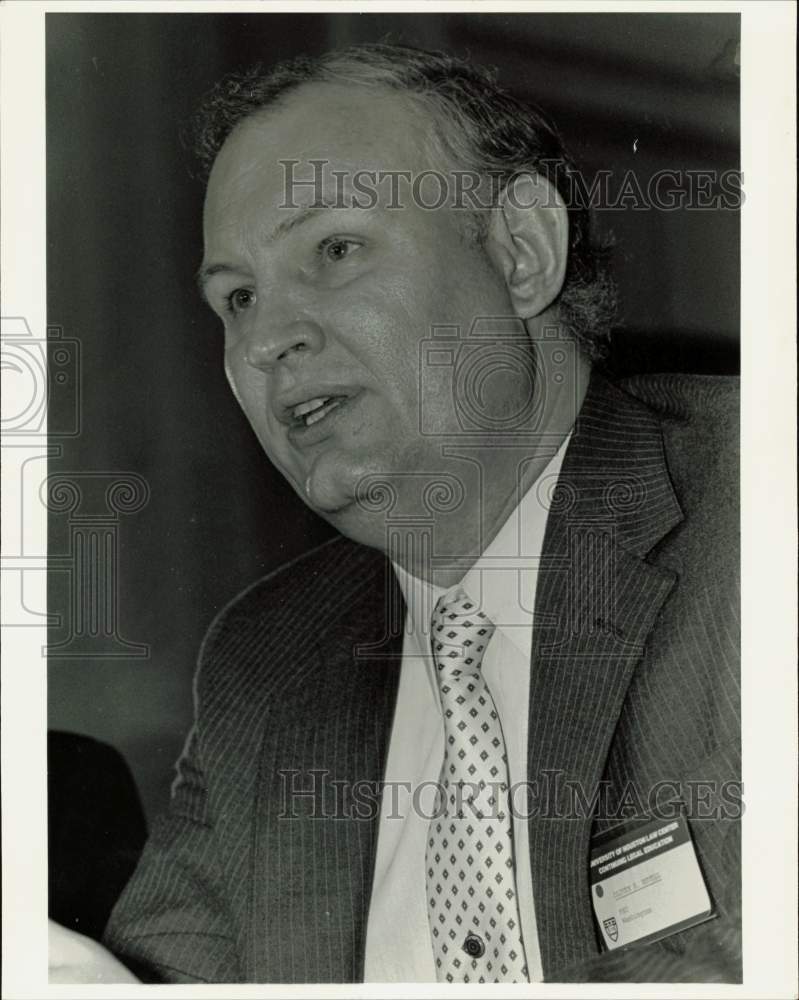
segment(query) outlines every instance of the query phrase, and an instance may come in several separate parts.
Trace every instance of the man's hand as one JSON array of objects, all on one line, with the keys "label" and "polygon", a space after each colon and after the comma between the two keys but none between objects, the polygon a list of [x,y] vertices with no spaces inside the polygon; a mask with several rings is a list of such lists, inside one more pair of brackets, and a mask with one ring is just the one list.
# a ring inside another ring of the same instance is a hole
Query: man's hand
[{"label": "man's hand", "polygon": [[99,943],[85,936],[65,928],[49,920],[49,983],[71,984],[100,983],[132,983],[140,981],[106,949]]}]

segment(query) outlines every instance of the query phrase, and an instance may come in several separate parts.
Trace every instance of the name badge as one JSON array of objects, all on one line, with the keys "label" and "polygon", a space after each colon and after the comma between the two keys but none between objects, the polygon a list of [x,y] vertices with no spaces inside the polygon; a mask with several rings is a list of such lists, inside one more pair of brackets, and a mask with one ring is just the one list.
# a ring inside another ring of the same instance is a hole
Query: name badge
[{"label": "name badge", "polygon": [[590,891],[601,938],[606,950],[615,950],[636,943],[650,942],[685,929],[714,917],[713,906],[702,875],[685,817],[669,821],[660,820],[609,830],[592,841],[590,851]]}]

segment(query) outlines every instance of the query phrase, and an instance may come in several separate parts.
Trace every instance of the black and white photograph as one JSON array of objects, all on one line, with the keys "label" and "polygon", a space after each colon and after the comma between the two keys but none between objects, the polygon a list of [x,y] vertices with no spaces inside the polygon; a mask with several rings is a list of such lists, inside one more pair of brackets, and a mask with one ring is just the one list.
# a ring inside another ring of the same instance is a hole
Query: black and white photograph
[{"label": "black and white photograph", "polygon": [[[796,996],[796,552],[795,137],[790,4],[685,5],[254,5],[38,4],[4,7],[3,271],[4,997],[88,984],[96,997],[159,984],[221,989],[242,985],[382,989],[405,983],[410,995],[474,995],[601,996],[726,996]],[[38,109],[39,156],[25,155],[25,100]]]}]

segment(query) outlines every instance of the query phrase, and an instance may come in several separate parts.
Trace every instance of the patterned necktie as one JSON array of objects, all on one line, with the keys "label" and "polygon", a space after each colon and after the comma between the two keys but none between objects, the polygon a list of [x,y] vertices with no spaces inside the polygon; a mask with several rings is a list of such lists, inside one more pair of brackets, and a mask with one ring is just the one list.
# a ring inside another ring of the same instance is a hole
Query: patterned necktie
[{"label": "patterned necktie", "polygon": [[482,658],[495,627],[461,590],[453,597],[442,596],[433,613],[431,642],[444,719],[445,753],[439,782],[441,799],[430,824],[426,849],[428,915],[439,982],[528,982],[528,972],[522,939],[516,891],[508,788],[509,776],[504,740],[495,705],[481,671]]}]

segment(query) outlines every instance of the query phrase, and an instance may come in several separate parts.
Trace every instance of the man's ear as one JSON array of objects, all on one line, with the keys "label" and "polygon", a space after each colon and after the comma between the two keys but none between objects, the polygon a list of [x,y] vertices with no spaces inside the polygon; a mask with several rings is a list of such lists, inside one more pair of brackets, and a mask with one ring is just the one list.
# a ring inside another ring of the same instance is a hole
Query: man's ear
[{"label": "man's ear", "polygon": [[517,315],[524,320],[538,315],[548,308],[558,296],[564,281],[568,252],[568,216],[566,206],[554,186],[538,173],[526,173],[515,176],[502,192],[497,209],[493,212],[486,245],[488,254],[502,270]]}]

